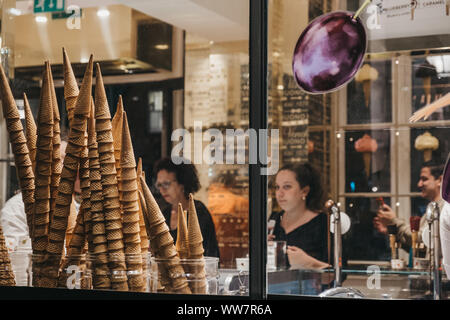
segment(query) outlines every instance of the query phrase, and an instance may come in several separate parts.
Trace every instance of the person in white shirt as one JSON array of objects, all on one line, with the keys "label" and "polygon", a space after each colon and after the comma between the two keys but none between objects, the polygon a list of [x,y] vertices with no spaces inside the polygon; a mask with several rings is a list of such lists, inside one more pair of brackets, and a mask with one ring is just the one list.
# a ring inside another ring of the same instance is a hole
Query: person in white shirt
[{"label": "person in white shirt", "polygon": [[[29,244],[31,243],[24,205],[21,192],[20,191],[14,195],[14,196],[7,200],[0,212],[0,222],[7,245],[10,250],[13,251],[19,246],[25,243]],[[75,206],[75,210],[71,210],[71,214],[69,218],[67,232],[69,235],[73,231],[76,221],[76,214],[78,211],[80,205],[78,201],[73,201],[71,205]],[[63,161],[65,156],[65,149],[68,141],[62,140],[60,149],[61,151],[61,161]],[[79,179],[76,180],[75,187],[75,193],[80,193]]]}]

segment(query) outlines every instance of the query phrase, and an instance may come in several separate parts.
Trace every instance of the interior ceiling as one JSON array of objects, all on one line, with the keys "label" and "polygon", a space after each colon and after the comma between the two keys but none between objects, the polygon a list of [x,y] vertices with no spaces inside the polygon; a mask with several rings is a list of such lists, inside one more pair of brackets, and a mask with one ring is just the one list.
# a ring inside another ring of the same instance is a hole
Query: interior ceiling
[{"label": "interior ceiling", "polygon": [[[130,0],[103,0],[99,1],[85,0],[66,0],[66,8],[72,5],[77,5],[82,8],[93,7],[99,7],[117,4],[121,4],[127,6],[182,29],[199,37],[215,42],[230,41],[248,40],[249,12],[249,1],[241,0]],[[31,13],[33,10],[33,0],[16,1],[16,7],[24,13]]]}]

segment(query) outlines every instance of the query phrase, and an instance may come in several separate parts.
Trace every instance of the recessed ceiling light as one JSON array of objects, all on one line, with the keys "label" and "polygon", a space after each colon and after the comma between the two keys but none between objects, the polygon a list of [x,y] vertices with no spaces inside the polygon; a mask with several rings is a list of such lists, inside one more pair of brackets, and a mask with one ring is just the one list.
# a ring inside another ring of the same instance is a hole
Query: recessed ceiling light
[{"label": "recessed ceiling light", "polygon": [[22,15],[20,14],[22,13],[21,10],[14,8],[10,8],[9,11],[10,14],[16,16]]},{"label": "recessed ceiling light", "polygon": [[166,50],[170,47],[166,44],[158,44],[154,46],[156,47],[155,48],[159,50]]},{"label": "recessed ceiling light", "polygon": [[38,23],[46,23],[48,20],[46,16],[42,16],[40,15],[35,17],[35,21]]},{"label": "recessed ceiling light", "polygon": [[97,12],[97,16],[102,18],[107,17],[110,15],[110,11],[107,9],[99,9]]}]

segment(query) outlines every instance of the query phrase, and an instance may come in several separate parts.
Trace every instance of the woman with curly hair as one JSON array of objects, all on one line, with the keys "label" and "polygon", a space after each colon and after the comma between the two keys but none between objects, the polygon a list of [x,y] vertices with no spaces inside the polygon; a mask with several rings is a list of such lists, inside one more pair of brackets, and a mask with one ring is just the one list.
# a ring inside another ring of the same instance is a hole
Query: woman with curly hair
[{"label": "woman with curly hair", "polygon": [[[169,206],[161,211],[164,215],[175,243],[177,237],[178,207],[179,202],[185,210],[189,207],[189,193],[195,194],[201,187],[197,171],[194,165],[190,163],[185,159],[179,158],[174,159],[168,158],[164,158],[155,163],[155,171],[157,179],[155,186]],[[214,224],[210,213],[205,205],[201,201],[195,200],[194,201],[203,238],[204,256],[219,257],[219,251]]]},{"label": "woman with curly hair", "polygon": [[283,167],[279,170],[275,178],[276,200],[283,211],[273,213],[268,220],[274,220],[275,225],[268,238],[270,240],[286,241],[288,246],[287,251],[288,260],[291,267],[310,269],[319,269],[329,267],[328,246],[328,228],[327,215],[323,212],[324,200],[324,193],[319,173],[308,163],[298,165],[290,164]]}]

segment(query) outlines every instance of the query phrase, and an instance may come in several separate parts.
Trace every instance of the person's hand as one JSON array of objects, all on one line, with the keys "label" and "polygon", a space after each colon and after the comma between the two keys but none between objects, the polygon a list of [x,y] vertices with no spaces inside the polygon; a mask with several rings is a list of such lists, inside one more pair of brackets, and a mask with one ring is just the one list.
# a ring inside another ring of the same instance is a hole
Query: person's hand
[{"label": "person's hand", "polygon": [[394,218],[396,218],[396,214],[388,205],[384,204],[379,208],[379,209],[377,212],[377,216],[379,220],[379,222],[386,226],[393,223]]},{"label": "person's hand", "polygon": [[286,251],[288,256],[289,262],[292,266],[300,267],[305,268],[309,267],[309,256],[301,249],[295,246],[288,246]]},{"label": "person's hand", "polygon": [[268,241],[273,241],[275,239],[275,235],[271,234],[268,234]]},{"label": "person's hand", "polygon": [[375,229],[379,232],[383,234],[387,234],[387,226],[380,221],[380,218],[376,217],[373,220],[373,224]]}]

